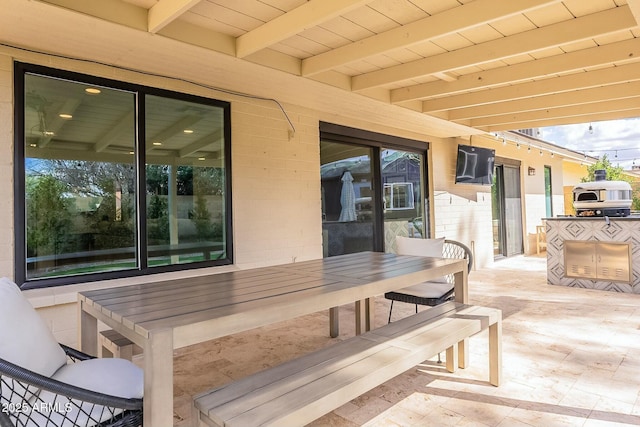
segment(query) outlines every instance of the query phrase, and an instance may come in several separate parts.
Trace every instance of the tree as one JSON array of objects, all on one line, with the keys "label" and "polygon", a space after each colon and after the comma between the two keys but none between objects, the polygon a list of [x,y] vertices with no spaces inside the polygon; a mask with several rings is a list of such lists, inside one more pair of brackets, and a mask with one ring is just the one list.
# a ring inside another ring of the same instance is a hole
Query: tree
[{"label": "tree", "polygon": [[65,185],[53,176],[45,175],[29,180],[27,184],[27,203],[26,207],[27,213],[27,248],[28,256],[40,256],[65,253],[69,243],[69,231],[71,224],[70,205],[69,200],[65,195],[66,189]]},{"label": "tree", "polygon": [[167,244],[170,240],[170,222],[168,208],[167,196],[151,195],[147,213],[147,233],[150,244]]},{"label": "tree", "polygon": [[587,167],[588,176],[582,178],[582,182],[588,182],[595,181],[595,171],[600,170],[606,170],[606,179],[612,181],[625,181],[631,183],[633,180],[628,176],[624,174],[624,169],[619,166],[613,166],[605,153],[596,163]]},{"label": "tree", "polygon": [[204,241],[212,238],[215,232],[215,225],[211,221],[211,214],[206,205],[206,198],[200,194],[196,196],[195,207],[190,213],[191,219],[195,226],[197,231],[197,240]]}]

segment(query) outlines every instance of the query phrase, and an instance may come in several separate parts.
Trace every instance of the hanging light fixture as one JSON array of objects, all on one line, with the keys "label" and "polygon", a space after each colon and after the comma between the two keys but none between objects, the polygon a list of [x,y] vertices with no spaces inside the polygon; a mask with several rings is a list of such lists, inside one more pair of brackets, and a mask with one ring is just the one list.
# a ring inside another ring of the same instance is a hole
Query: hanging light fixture
[{"label": "hanging light fixture", "polygon": [[590,134],[593,134],[593,127],[591,123],[590,124],[588,130]]}]

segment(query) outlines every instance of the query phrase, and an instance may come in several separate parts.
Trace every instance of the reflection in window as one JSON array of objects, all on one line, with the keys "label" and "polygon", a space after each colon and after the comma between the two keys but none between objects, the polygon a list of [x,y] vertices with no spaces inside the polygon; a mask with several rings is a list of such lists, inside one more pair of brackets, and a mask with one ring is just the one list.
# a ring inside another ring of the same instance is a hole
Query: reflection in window
[{"label": "reflection in window", "polygon": [[[47,285],[44,279],[116,272],[139,271],[152,272],[154,267],[207,261],[209,265],[230,263],[227,247],[228,201],[227,151],[228,104],[198,98],[182,99],[141,93],[133,88],[109,81],[101,85],[82,83],[80,75],[75,82],[25,71],[24,76],[24,146],[17,150],[18,162],[24,162],[24,207],[15,209],[18,213],[24,208],[24,225],[17,216],[17,266],[24,251],[24,271],[17,267],[16,279],[21,282],[36,280]],[[137,141],[138,135],[147,135],[143,145]],[[144,132],[138,130],[138,122],[144,123]],[[145,111],[144,117],[137,117],[137,111]],[[142,172],[137,168],[140,164],[147,165]],[[146,177],[142,184],[138,177]],[[144,227],[141,234],[138,224]]]},{"label": "reflection in window", "polygon": [[404,183],[390,183],[384,185],[385,200],[385,210],[392,210],[415,209],[414,201],[413,183]]},{"label": "reflection in window", "polygon": [[[416,237],[425,237],[429,229],[425,230],[422,205],[423,195],[423,184],[424,156],[418,153],[391,149],[383,149],[381,156],[381,164],[384,194],[384,218],[388,230],[386,234]],[[391,240],[386,245],[391,246]]]},{"label": "reflection in window", "polygon": [[[153,96],[146,96],[146,147],[147,159],[146,176],[148,257],[154,265],[173,264],[214,259],[219,256],[224,247],[225,177],[223,159],[224,140],[222,132],[224,122],[223,109],[185,101]],[[188,155],[198,151],[198,156]]]},{"label": "reflection in window", "polygon": [[364,251],[373,250],[373,227],[375,198],[372,189],[371,148],[321,140],[320,146],[321,168],[323,235],[324,242],[323,247],[325,256],[331,256]]},{"label": "reflection in window", "polygon": [[101,271],[129,269],[138,267],[135,255],[136,220],[134,152],[135,146],[135,97],[133,93],[71,82],[30,74],[26,74],[25,79],[25,155],[26,264],[27,279]]}]

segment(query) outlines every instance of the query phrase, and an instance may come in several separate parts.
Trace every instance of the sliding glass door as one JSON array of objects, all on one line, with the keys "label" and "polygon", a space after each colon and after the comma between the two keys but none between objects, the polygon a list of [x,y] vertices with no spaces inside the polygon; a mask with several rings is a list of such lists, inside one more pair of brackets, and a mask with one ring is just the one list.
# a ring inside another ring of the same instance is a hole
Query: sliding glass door
[{"label": "sliding glass door", "polygon": [[360,131],[361,138],[332,133],[321,133],[320,147],[323,236],[324,257],[364,251],[395,251],[395,236],[427,237],[429,228],[428,219],[424,213],[426,207],[424,194],[426,143],[414,144],[425,151],[412,150],[380,143],[387,136]]},{"label": "sliding glass door", "polygon": [[520,166],[505,165],[496,165],[494,182],[492,190],[493,231],[494,237],[494,257],[509,256],[523,253],[523,238],[522,215],[520,177]]},{"label": "sliding glass door", "polygon": [[323,233],[324,256],[331,256],[357,252],[374,250],[374,220],[376,213],[374,209],[376,202],[373,187],[372,160],[373,148],[323,141],[321,141],[321,178]]}]

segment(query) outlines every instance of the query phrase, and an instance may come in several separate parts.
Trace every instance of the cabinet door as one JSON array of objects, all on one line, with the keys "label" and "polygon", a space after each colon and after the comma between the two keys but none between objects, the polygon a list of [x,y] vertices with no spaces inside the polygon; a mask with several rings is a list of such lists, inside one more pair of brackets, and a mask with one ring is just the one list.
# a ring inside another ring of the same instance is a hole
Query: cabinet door
[{"label": "cabinet door", "polygon": [[580,241],[564,241],[564,248],[565,270],[565,277],[580,278],[596,278],[596,242]]},{"label": "cabinet door", "polygon": [[601,280],[621,282],[630,282],[630,245],[626,243],[612,243],[598,242],[596,251],[597,257],[596,261],[597,265],[597,277]]}]

